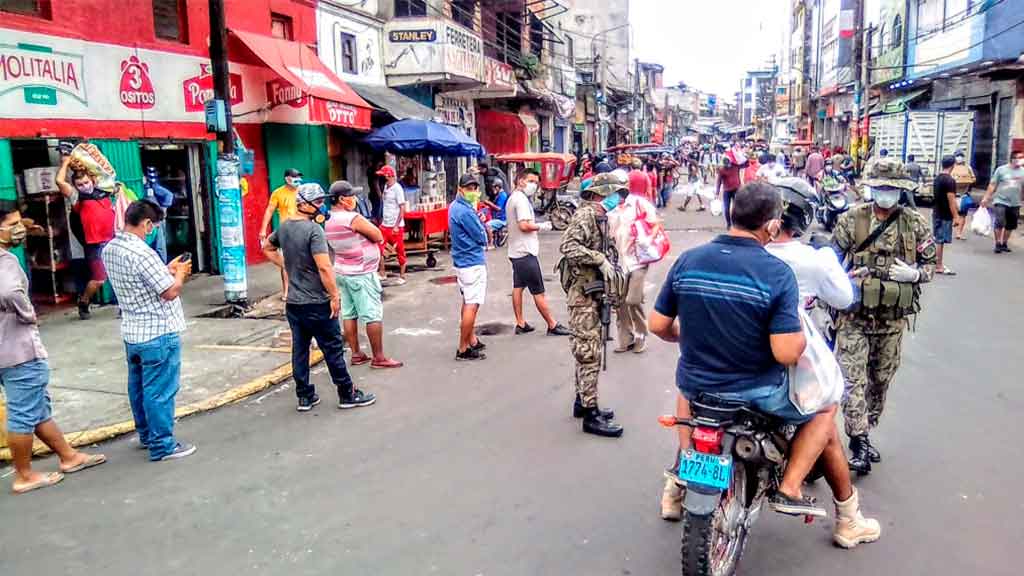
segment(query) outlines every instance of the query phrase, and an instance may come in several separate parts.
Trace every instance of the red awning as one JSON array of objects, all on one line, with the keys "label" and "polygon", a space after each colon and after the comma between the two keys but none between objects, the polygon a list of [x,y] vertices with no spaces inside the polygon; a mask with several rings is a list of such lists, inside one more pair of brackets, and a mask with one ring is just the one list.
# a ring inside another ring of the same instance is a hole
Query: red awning
[{"label": "red awning", "polygon": [[528,130],[520,116],[513,113],[486,109],[482,109],[477,112],[476,118],[477,128],[477,139],[489,154],[495,154],[525,152],[529,141],[529,135]]},{"label": "red awning", "polygon": [[244,55],[248,55],[271,69],[287,83],[301,90],[304,96],[308,95],[309,118],[312,122],[330,124],[368,131],[371,127],[371,106],[321,62],[319,58],[309,47],[300,43],[237,30],[230,30],[229,51],[232,60],[245,61]]}]

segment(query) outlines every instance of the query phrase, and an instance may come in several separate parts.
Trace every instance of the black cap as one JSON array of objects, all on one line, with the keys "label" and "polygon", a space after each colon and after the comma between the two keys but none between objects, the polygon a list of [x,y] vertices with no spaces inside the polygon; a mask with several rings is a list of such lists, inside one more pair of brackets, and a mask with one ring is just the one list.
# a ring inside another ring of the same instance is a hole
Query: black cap
[{"label": "black cap", "polygon": [[348,197],[357,196],[358,189],[354,187],[347,181],[343,180],[339,180],[334,182],[330,187],[329,192],[329,196]]},{"label": "black cap", "polygon": [[479,187],[480,183],[477,176],[476,176],[471,173],[465,173],[460,179],[458,184],[460,188],[467,187],[473,185]]},{"label": "black cap", "polygon": [[288,168],[284,173],[284,177],[302,177],[302,173],[297,169],[293,168]]}]

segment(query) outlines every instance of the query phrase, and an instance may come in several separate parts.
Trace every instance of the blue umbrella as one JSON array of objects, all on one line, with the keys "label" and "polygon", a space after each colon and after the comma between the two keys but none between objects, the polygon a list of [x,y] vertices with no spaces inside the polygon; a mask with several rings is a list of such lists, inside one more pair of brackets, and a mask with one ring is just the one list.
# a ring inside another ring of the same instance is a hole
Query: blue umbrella
[{"label": "blue umbrella", "polygon": [[441,155],[462,156],[483,155],[483,150],[480,145],[459,131],[442,124],[418,119],[405,119],[390,124],[374,131],[365,138],[364,142],[377,150],[384,150],[395,153],[421,153]]}]

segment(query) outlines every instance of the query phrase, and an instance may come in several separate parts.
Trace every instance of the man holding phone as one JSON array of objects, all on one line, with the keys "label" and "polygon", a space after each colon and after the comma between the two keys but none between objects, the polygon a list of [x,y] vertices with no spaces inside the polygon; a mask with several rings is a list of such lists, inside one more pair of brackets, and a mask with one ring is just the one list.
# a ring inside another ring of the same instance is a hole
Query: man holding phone
[{"label": "man holding phone", "polygon": [[179,296],[186,278],[191,274],[190,256],[186,253],[166,264],[144,240],[163,219],[164,215],[158,204],[148,200],[132,202],[125,212],[125,226],[102,250],[102,259],[122,312],[121,331],[125,345],[128,368],[128,395],[140,443],[149,450],[151,461],[180,459],[195,453],[196,446],[176,440],[173,432],[176,394],[180,385],[181,343],[179,333],[185,330],[184,314]]}]

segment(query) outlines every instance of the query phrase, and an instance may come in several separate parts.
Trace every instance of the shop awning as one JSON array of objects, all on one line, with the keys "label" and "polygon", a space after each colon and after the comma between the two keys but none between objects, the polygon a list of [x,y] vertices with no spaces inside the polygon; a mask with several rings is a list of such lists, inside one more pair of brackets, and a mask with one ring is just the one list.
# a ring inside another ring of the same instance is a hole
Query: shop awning
[{"label": "shop awning", "polygon": [[434,110],[421,104],[398,91],[383,85],[374,85],[354,83],[348,85],[364,99],[379,108],[384,110],[397,120],[402,120],[410,118],[424,120],[433,120],[435,114]]},{"label": "shop awning", "polygon": [[371,106],[357,93],[325,66],[310,48],[300,43],[232,29],[229,36],[229,50],[233,60],[245,61],[240,56],[248,54],[275,72],[284,82],[301,91],[299,99],[289,98],[278,102],[271,98],[272,105],[288,102],[294,106],[296,101],[308,97],[307,105],[310,122],[334,125],[368,131],[371,126]]},{"label": "shop awning", "polygon": [[886,102],[882,109],[882,113],[896,113],[906,111],[912,103],[922,97],[928,89],[926,88],[903,94],[898,97]]},{"label": "shop awning", "polygon": [[[479,140],[489,153],[496,154],[526,152],[529,137],[529,132],[522,116],[514,113],[488,109],[479,109],[476,114],[477,132]],[[539,127],[536,120],[530,117],[533,125]]]}]

